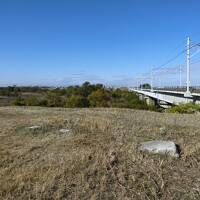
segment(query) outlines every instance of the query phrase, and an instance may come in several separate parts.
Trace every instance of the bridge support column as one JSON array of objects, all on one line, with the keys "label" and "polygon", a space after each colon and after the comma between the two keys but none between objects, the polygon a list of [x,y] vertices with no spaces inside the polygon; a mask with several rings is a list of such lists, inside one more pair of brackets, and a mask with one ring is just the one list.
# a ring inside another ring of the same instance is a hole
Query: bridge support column
[{"label": "bridge support column", "polygon": [[145,95],[141,94],[139,94],[139,100],[144,101],[145,99]]},{"label": "bridge support column", "polygon": [[158,105],[163,108],[167,108],[166,109],[171,107],[171,105],[164,101],[158,101]]},{"label": "bridge support column", "polygon": [[145,100],[147,104],[147,105],[151,106],[155,106],[156,104],[156,100],[147,96],[146,95]]}]

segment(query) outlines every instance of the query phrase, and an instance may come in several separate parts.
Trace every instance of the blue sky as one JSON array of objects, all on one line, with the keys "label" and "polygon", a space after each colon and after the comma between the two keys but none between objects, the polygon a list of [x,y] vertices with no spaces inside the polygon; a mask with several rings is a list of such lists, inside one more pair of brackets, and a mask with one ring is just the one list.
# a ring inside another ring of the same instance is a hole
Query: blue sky
[{"label": "blue sky", "polygon": [[[14,84],[23,85],[64,85],[80,83],[87,80],[94,82],[101,82],[112,85],[129,85],[134,84],[134,78],[142,73],[148,72],[151,66],[159,66],[183,49],[186,41],[186,37],[190,36],[192,40],[200,42],[200,13],[199,15],[200,4],[200,0],[0,0],[0,67],[1,71],[0,76],[0,85],[10,85]],[[182,57],[170,65],[186,62],[184,57]]]}]

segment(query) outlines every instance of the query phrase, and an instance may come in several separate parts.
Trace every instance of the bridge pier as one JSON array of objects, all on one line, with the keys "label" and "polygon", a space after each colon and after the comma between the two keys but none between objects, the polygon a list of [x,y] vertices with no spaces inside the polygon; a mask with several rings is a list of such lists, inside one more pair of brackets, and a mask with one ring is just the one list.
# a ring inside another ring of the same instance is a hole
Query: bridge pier
[{"label": "bridge pier", "polygon": [[141,94],[139,94],[139,100],[144,101],[145,101],[145,95]]},{"label": "bridge pier", "polygon": [[159,101],[158,99],[158,105],[161,107],[166,109],[171,107],[171,105],[164,101]]},{"label": "bridge pier", "polygon": [[150,97],[146,96],[145,95],[145,100],[147,104],[147,105],[151,106],[155,106],[156,104],[156,100]]},{"label": "bridge pier", "polygon": [[200,104],[200,100],[196,98],[193,98],[193,103],[198,104]]},{"label": "bridge pier", "polygon": [[200,101],[196,100],[198,101],[195,101],[196,104],[200,104]]},{"label": "bridge pier", "polygon": [[143,94],[138,94],[139,100],[144,101],[145,101],[147,105],[151,106],[155,106],[157,102],[157,100]]}]

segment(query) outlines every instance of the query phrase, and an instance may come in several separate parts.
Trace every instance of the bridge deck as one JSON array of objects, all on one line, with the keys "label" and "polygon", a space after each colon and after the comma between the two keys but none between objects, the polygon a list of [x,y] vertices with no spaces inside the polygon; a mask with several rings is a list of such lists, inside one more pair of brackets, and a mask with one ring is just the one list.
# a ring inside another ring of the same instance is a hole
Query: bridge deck
[{"label": "bridge deck", "polygon": [[130,89],[133,91],[137,93],[153,99],[171,104],[177,105],[181,103],[187,103],[191,102],[200,103],[200,93],[191,93],[191,94],[186,96],[185,94],[187,93],[178,91],[158,90],[152,90],[154,91],[148,90],[144,90]]},{"label": "bridge deck", "polygon": [[[156,89],[152,91],[155,92],[162,93],[177,94],[183,95],[187,92],[184,91],[180,91],[170,90],[164,90]],[[199,96],[200,98],[200,93],[196,93],[192,92],[191,95],[194,96]],[[149,90],[140,90],[143,91],[147,91],[151,92],[151,90],[147,89]]]}]

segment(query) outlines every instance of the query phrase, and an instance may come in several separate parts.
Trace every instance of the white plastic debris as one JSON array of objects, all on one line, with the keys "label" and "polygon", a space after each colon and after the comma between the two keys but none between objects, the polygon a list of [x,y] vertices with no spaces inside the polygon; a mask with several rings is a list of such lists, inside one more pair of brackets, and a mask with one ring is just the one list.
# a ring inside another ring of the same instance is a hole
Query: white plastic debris
[{"label": "white plastic debris", "polygon": [[32,130],[40,129],[41,127],[42,126],[35,125],[28,128]]},{"label": "white plastic debris", "polygon": [[171,156],[175,157],[179,157],[180,155],[180,151],[179,146],[174,143],[175,142],[169,141],[160,141],[156,140],[158,141],[149,141],[141,143],[139,147],[139,150],[143,151],[147,151],[152,153],[169,154]]},{"label": "white plastic debris", "polygon": [[64,133],[65,134],[70,132],[70,130],[68,129],[60,129],[59,131],[60,133]]}]

